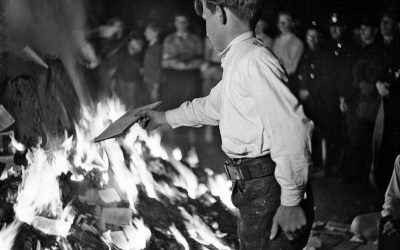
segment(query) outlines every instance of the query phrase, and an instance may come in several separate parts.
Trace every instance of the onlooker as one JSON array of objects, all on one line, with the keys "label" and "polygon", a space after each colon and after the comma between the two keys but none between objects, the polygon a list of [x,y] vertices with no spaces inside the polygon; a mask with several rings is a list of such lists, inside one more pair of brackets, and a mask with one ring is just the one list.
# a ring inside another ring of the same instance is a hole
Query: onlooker
[{"label": "onlooker", "polygon": [[[317,26],[315,21],[313,21],[306,31],[306,38],[307,48],[299,64],[297,93],[298,97],[304,108],[306,115],[313,120],[316,127],[313,138],[313,158],[315,165],[324,167],[326,162],[327,152],[327,135],[329,135],[330,124],[326,116],[329,112],[327,103],[330,90],[326,84],[323,73],[324,62],[325,58],[322,47],[321,34]],[[325,173],[326,169],[323,168],[321,173]]]},{"label": "onlooker", "polygon": [[398,22],[398,18],[396,17],[395,13],[388,11],[383,14],[382,17],[380,25],[380,31],[383,38],[383,43],[386,45],[391,45],[398,46],[399,44],[399,40],[395,39],[398,31],[396,28],[396,23]]},{"label": "onlooker", "polygon": [[160,25],[154,22],[148,24],[145,30],[144,35],[148,43],[144,56],[143,63],[143,80],[152,101],[159,100],[159,90],[160,84],[162,80],[162,68],[161,64],[162,58],[162,44],[160,40],[161,30],[162,29]]},{"label": "onlooker", "polygon": [[376,36],[378,32],[378,28],[377,25],[374,20],[370,17],[367,17],[363,19],[363,20],[360,27],[360,37],[362,50],[364,51],[368,49],[373,47],[376,43]]},{"label": "onlooker", "polygon": [[289,77],[288,87],[293,91],[296,80],[296,73],[298,65],[304,50],[304,46],[301,40],[293,33],[292,29],[294,24],[292,16],[288,13],[282,11],[279,15],[277,25],[280,32],[279,36],[274,40],[273,44],[272,49],[275,54],[281,62],[288,73]]},{"label": "onlooker", "polygon": [[377,24],[372,17],[366,17],[361,21],[360,31],[360,35],[362,47],[359,58],[354,67],[353,74],[353,88],[349,89],[349,93],[346,98],[348,109],[346,114],[347,118],[349,141],[349,151],[346,171],[349,176],[356,178],[362,182],[368,183],[368,176],[371,163],[372,149],[372,140],[375,121],[379,105],[379,97],[375,88],[375,84],[377,80],[380,69],[379,54],[376,41],[376,36],[378,31]]},{"label": "onlooker", "polygon": [[342,165],[346,153],[345,149],[347,137],[345,121],[343,114],[339,111],[345,112],[347,108],[345,100],[349,87],[351,90],[352,71],[356,57],[356,49],[352,42],[345,37],[346,25],[345,21],[336,13],[333,13],[329,20],[329,30],[330,38],[327,42],[325,49],[326,56],[325,61],[324,79],[326,79],[327,86],[331,89],[330,94],[327,98],[327,103],[329,112],[327,115],[331,128],[329,137],[332,139],[328,147],[328,161],[330,168],[334,171],[338,170],[338,166]]},{"label": "onlooker", "polygon": [[143,85],[141,72],[143,56],[144,41],[140,34],[133,34],[130,39],[110,60],[111,67],[113,68],[112,81],[112,89],[127,107],[128,108],[132,108],[146,103],[148,97],[142,94],[146,92]]},{"label": "onlooker", "polygon": [[166,72],[166,83],[163,87],[163,101],[166,108],[172,108],[176,107],[181,103],[199,96],[201,87],[199,76],[199,70],[203,57],[202,44],[200,38],[188,30],[189,26],[189,20],[187,16],[179,13],[175,15],[174,22],[176,32],[169,35],[166,38],[163,45],[163,57],[162,64]]},{"label": "onlooker", "polygon": [[97,35],[97,39],[93,39],[93,43],[97,53],[100,64],[97,70],[99,75],[98,77],[99,91],[100,95],[109,95],[113,90],[112,83],[116,67],[116,62],[115,58],[120,57],[120,55],[116,55],[122,49],[126,55],[126,50],[121,48],[123,47],[126,48],[127,41],[123,38],[125,31],[125,26],[123,22],[117,18],[112,18],[106,24],[99,27],[95,29],[93,33]]},{"label": "onlooker", "polygon": [[385,189],[389,182],[393,167],[392,163],[396,157],[400,152],[400,60],[399,56],[400,50],[395,35],[395,29],[396,17],[391,13],[385,13],[381,20],[381,32],[383,39],[380,50],[382,65],[382,69],[377,81],[376,85],[381,101],[377,117],[374,131],[373,148],[373,158],[372,173],[371,177],[374,177],[374,182],[380,191],[382,198]]},{"label": "onlooker", "polygon": [[[189,31],[189,19],[185,14],[177,13],[174,18],[175,32],[167,36],[163,45],[163,56],[162,65],[164,69],[166,79],[164,84],[161,87],[161,98],[165,109],[177,108],[181,103],[200,96],[201,90],[201,82],[199,68],[203,61],[203,50],[202,43],[199,37]],[[171,138],[163,138],[167,140],[172,140],[171,143],[175,145],[180,145],[185,156],[189,149],[195,141],[195,134],[192,128],[182,128],[173,133],[166,134],[166,136],[173,135]]]},{"label": "onlooker", "polygon": [[268,24],[266,20],[262,19],[260,19],[257,23],[256,27],[255,28],[256,37],[262,40],[267,48],[271,49],[272,48],[273,40],[267,33]]},{"label": "onlooker", "polygon": [[117,18],[113,18],[108,21],[106,25],[101,26],[97,29],[98,35],[101,40],[99,46],[100,51],[99,52],[101,59],[109,57],[114,53],[117,52],[116,50],[120,44],[123,38],[125,27],[124,23],[119,19]]}]

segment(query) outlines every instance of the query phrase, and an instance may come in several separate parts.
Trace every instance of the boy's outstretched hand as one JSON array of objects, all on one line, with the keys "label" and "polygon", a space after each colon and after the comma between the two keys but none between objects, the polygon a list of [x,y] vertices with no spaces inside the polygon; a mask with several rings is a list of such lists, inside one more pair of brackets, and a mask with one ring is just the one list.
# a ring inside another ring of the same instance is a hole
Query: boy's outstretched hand
[{"label": "boy's outstretched hand", "polygon": [[169,126],[168,121],[167,123],[165,112],[160,112],[152,110],[145,110],[138,113],[137,116],[140,117],[139,123],[141,127],[150,131],[166,125]]}]

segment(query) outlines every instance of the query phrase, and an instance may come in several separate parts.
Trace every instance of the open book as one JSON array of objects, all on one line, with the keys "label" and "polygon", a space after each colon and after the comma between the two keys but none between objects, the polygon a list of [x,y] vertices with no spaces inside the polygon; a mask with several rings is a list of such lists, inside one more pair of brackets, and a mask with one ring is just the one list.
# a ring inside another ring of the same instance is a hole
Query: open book
[{"label": "open book", "polygon": [[137,108],[133,109],[132,109],[125,114],[117,120],[110,124],[106,130],[105,130],[98,136],[94,139],[94,142],[99,142],[108,139],[114,138],[120,136],[126,132],[133,124],[137,122],[137,121],[141,118],[136,116],[138,113],[144,110],[151,109],[155,109],[160,106],[162,102],[160,101],[154,103]]}]

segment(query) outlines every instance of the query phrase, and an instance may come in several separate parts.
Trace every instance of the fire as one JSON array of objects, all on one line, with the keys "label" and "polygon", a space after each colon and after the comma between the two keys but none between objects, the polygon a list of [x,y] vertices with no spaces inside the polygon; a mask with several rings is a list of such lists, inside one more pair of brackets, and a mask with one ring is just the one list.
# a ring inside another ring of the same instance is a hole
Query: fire
[{"label": "fire", "polygon": [[177,148],[173,150],[172,153],[173,156],[175,160],[180,161],[182,160],[182,153],[180,149],[178,148]]},{"label": "fire", "polygon": [[[168,153],[161,144],[161,136],[156,133],[148,133],[137,125],[133,126],[123,138],[109,140],[96,144],[90,141],[103,131],[113,119],[114,121],[126,112],[125,108],[115,97],[97,104],[94,108],[86,107],[82,108],[82,117],[75,125],[75,133],[74,137],[50,138],[46,148],[37,147],[30,150],[27,156],[29,165],[23,172],[22,179],[14,206],[16,221],[0,232],[0,238],[6,236],[10,246],[21,222],[31,225],[45,234],[59,236],[59,244],[65,246],[65,249],[73,249],[68,243],[67,238],[70,234],[76,215],[73,202],[64,207],[61,197],[60,178],[61,174],[72,173],[70,180],[77,185],[84,182],[96,172],[96,187],[87,190],[85,195],[75,195],[78,201],[97,206],[95,214],[82,215],[78,218],[95,218],[97,222],[97,230],[83,220],[82,228],[100,233],[108,245],[114,245],[121,249],[145,249],[152,237],[152,233],[138,206],[141,202],[139,194],[144,194],[147,198],[167,207],[181,204],[193,200],[206,200],[216,202],[213,196],[218,196],[227,207],[233,208],[229,200],[229,182],[219,175],[213,177],[209,171],[207,183],[201,183],[192,170],[199,163],[194,148],[187,159],[189,166],[181,162],[182,154],[178,148]],[[222,239],[195,213],[191,214],[179,206],[180,218],[185,220],[179,225],[186,227],[186,234],[179,231],[173,222],[164,229],[185,249],[189,249],[189,244],[183,235],[187,235],[203,246],[213,246],[218,249],[230,249]],[[166,176],[170,181],[155,178],[157,176]],[[112,232],[105,224],[114,225]],[[120,202],[126,204],[119,207]],[[219,230],[217,225],[212,228]],[[15,140],[15,147],[19,146]]]},{"label": "fire", "polygon": [[201,244],[208,246],[208,245],[212,245],[218,249],[223,250],[228,250],[231,248],[224,244],[224,242],[216,237],[214,232],[207,226],[199,216],[189,214],[184,208],[180,207],[179,208],[181,215],[187,220],[184,222],[190,236],[195,240]]},{"label": "fire", "polygon": [[10,136],[11,140],[11,144],[16,150],[21,151],[21,152],[25,150],[25,146],[16,140],[14,136]]},{"label": "fire", "polygon": [[186,240],[180,231],[176,228],[175,224],[172,224],[169,229],[171,234],[173,235],[179,244],[183,246],[185,250],[189,250],[189,246]]},{"label": "fire", "polygon": [[234,210],[236,209],[231,200],[231,191],[230,191],[232,184],[231,182],[227,180],[225,176],[220,174],[215,174],[212,170],[208,169],[206,169],[209,175],[208,182],[208,186],[210,190],[212,195],[219,197],[221,200],[229,209]]},{"label": "fire", "polygon": [[11,250],[13,246],[15,238],[19,230],[21,224],[22,223],[16,220],[14,222],[7,226],[3,227],[0,231],[0,249],[5,250]]},{"label": "fire", "polygon": [[22,181],[16,203],[14,208],[17,219],[28,224],[31,224],[37,216],[43,216],[52,218],[56,218],[61,215],[62,209],[61,194],[57,177],[59,175],[59,171],[53,163],[53,159],[48,155],[44,149],[36,148],[28,154],[28,161],[30,164],[29,168],[23,171]]}]

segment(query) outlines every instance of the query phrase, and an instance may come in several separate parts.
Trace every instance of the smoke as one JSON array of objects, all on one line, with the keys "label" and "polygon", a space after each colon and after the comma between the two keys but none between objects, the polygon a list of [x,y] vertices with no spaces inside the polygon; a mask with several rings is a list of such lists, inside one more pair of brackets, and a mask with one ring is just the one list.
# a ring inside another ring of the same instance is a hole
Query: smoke
[{"label": "smoke", "polygon": [[76,92],[82,104],[87,103],[88,97],[76,67],[77,61],[81,59],[83,49],[87,43],[85,39],[85,10],[83,0],[3,0],[3,9],[5,32],[10,50],[21,50],[28,46],[44,54],[49,54],[57,57],[61,59],[72,80]]}]

